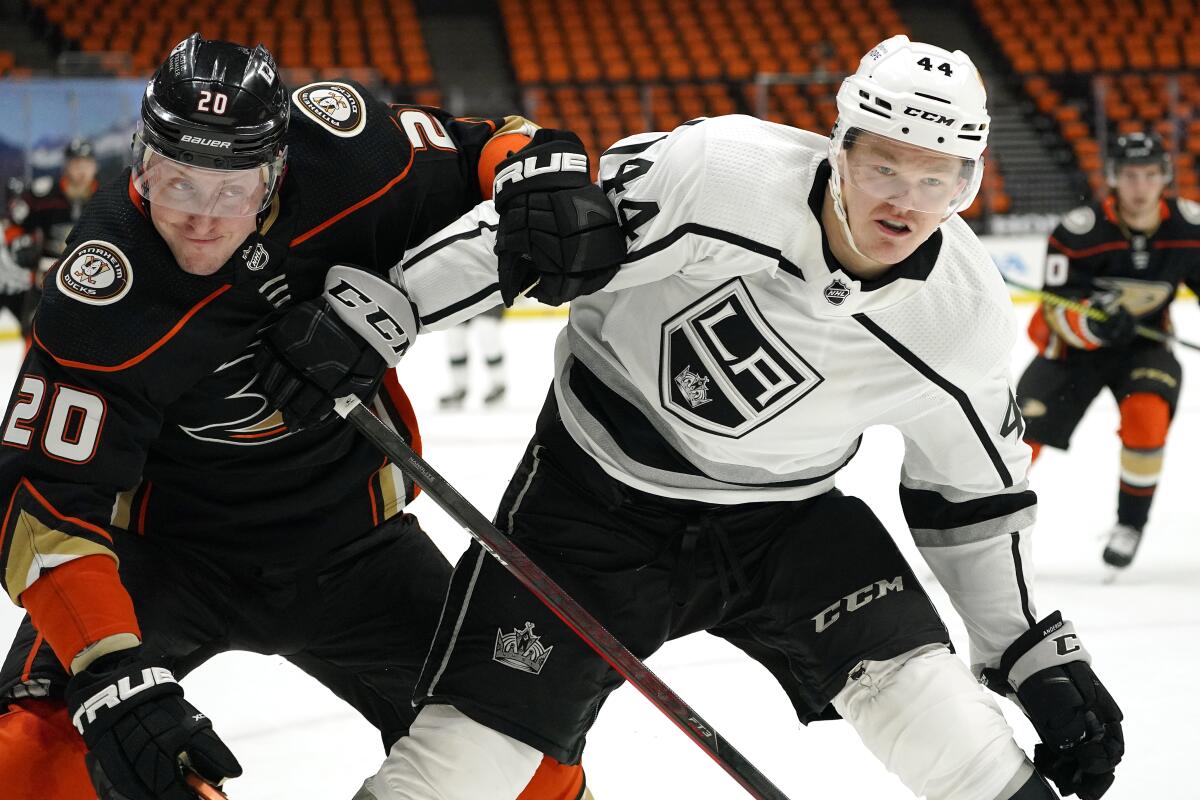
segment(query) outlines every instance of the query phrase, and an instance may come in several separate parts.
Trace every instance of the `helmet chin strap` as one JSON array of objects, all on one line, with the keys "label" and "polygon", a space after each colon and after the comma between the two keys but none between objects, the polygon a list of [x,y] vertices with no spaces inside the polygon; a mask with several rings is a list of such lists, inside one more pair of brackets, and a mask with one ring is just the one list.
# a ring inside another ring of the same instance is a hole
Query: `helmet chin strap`
[{"label": "helmet chin strap", "polygon": [[855,255],[869,261],[874,261],[858,248],[850,229],[841,191],[840,181],[841,183],[840,173],[835,163],[831,163],[832,169],[829,185],[831,195],[833,200],[835,213],[846,241]]}]

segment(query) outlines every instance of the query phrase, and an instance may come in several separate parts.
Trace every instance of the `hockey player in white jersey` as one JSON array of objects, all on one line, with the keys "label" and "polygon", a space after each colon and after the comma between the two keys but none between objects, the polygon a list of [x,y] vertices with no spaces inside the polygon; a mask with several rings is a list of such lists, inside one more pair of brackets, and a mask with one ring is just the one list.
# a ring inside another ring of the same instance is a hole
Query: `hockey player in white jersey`
[{"label": "hockey player in white jersey", "polygon": [[[971,203],[980,183],[989,121],[984,87],[969,57],[895,36],[870,51],[838,93],[839,118],[831,138],[742,116],[697,120],[668,133],[636,135],[613,146],[601,160],[601,182],[623,221],[630,256],[604,290],[575,301],[557,347],[555,384],[495,519],[533,559],[642,659],[670,639],[703,629],[726,639],[763,664],[783,686],[802,723],[841,716],[913,794],[935,800],[1050,800],[1059,791],[1092,800],[1106,793],[1123,752],[1120,710],[1098,679],[1071,622],[1035,611],[1030,570],[1036,498],[1024,479],[1030,456],[1007,372],[1013,328],[1008,294],[988,255],[956,213]],[[415,701],[423,707],[410,731],[357,796],[364,800],[514,800],[544,755],[572,764],[618,675],[476,544],[460,560]],[[973,673],[950,650],[947,630],[887,532],[865,504],[836,490],[835,478],[872,425],[894,425],[905,437],[900,493],[911,535],[967,625]],[[476,218],[450,227],[413,252],[399,272],[418,306],[440,303],[460,317],[494,300],[495,271],[487,268],[494,209],[481,205]],[[975,678],[1020,703],[1042,739],[1032,760],[1018,747],[995,699]],[[467,263],[478,263],[479,287],[452,290],[434,277]]]}]

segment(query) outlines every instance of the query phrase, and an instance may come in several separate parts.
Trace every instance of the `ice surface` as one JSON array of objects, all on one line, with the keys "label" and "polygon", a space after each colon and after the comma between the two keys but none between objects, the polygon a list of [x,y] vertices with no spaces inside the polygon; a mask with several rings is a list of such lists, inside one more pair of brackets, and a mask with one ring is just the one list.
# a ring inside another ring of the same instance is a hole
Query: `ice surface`
[{"label": "ice surface", "polygon": [[[1036,555],[1039,614],[1058,608],[1075,622],[1095,660],[1096,670],[1125,710],[1128,753],[1107,800],[1200,800],[1193,763],[1200,703],[1193,689],[1195,665],[1200,662],[1200,509],[1195,501],[1200,480],[1200,386],[1186,378],[1156,504],[1137,562],[1113,585],[1102,585],[1101,535],[1114,522],[1118,465],[1117,412],[1111,398],[1102,395],[1078,429],[1069,454],[1046,451],[1031,480],[1041,499]],[[281,658],[231,652],[217,657],[184,681],[190,699],[210,716],[247,771],[228,786],[232,800],[348,800],[384,755],[376,734],[351,709]],[[670,643],[648,662],[660,676],[794,800],[884,800],[908,797],[904,788],[871,758],[845,723],[819,723],[805,729],[797,724],[786,698],[763,669],[726,643],[705,634]],[[401,376],[422,421],[425,457],[489,516],[526,444],[549,381],[553,340],[563,318],[513,320],[504,324],[510,387],[502,409],[483,412],[477,398],[485,389],[481,364],[466,411],[446,415],[436,410],[436,398],[447,382],[443,343],[437,333],[422,338],[400,366]],[[670,797],[716,800],[746,796],[719,768],[635,691],[625,686],[613,695],[590,736],[584,762],[597,800],[635,800]],[[919,561],[905,528],[896,493],[901,449],[900,437],[890,430],[871,430],[857,458],[840,474],[840,488],[867,500],[894,533],[906,553]],[[410,508],[453,561],[469,540],[428,498],[421,498]],[[1200,313],[1193,302],[1179,302],[1174,314],[1181,336],[1200,342]],[[949,624],[959,651],[966,652],[966,633],[940,590],[926,579],[926,586]],[[0,371],[10,383],[20,358],[20,347],[0,344]],[[0,638],[7,642],[20,617],[19,610],[3,602],[0,606]],[[1187,375],[1200,376],[1200,352],[1176,349]],[[1010,716],[1022,745],[1032,749],[1033,731],[1013,709]],[[1014,377],[1025,367],[1033,351],[1023,337],[1013,359]],[[1017,310],[1022,323],[1031,308],[1023,305]]]}]

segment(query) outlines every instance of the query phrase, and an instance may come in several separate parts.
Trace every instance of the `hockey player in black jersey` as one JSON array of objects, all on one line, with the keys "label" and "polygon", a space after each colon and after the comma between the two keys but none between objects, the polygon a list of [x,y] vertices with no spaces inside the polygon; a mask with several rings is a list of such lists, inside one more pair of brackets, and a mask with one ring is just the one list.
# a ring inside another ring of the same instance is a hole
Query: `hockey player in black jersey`
[{"label": "hockey player in black jersey", "polygon": [[1181,389],[1182,370],[1169,345],[1134,334],[1137,324],[1166,332],[1171,330],[1169,308],[1181,283],[1200,291],[1200,203],[1163,197],[1172,179],[1172,159],[1157,136],[1148,132],[1118,136],[1106,163],[1110,194],[1103,201],[1069,211],[1049,238],[1044,284],[1047,291],[1105,310],[1109,318],[1100,322],[1062,305],[1045,302],[1030,321],[1029,334],[1040,351],[1019,380],[1017,396],[1026,422],[1025,438],[1037,456],[1044,445],[1066,450],[1075,427],[1100,391],[1107,387],[1119,405],[1121,453],[1116,523],[1109,533],[1102,560],[1117,569],[1130,566],[1141,541],[1163,465],[1164,448]]},{"label": "hockey player in black jersey", "polygon": [[[956,213],[970,203],[980,184],[989,125],[983,84],[968,56],[895,36],[872,49],[838,91],[838,121],[831,138],[739,115],[693,120],[668,133],[646,133],[617,142],[601,158],[600,181],[620,214],[630,250],[620,270],[600,291],[576,299],[556,349],[556,378],[534,434],[495,515],[496,525],[638,657],[647,658],[667,640],[705,629],[735,645],[773,674],[803,723],[841,716],[914,795],[934,800],[1053,800],[1054,789],[1095,800],[1107,791],[1123,753],[1122,712],[1099,680],[1071,622],[1036,610],[1029,570],[1037,499],[1025,479],[1030,456],[1008,375],[1013,329],[1011,299],[984,247]],[[620,676],[476,543],[460,560],[416,697],[421,713],[355,800],[512,800],[543,754],[571,763]],[[951,650],[945,626],[886,530],[864,502],[837,491],[836,474],[855,454],[866,427],[884,424],[898,428],[906,441],[899,496],[915,543],[967,625],[972,672]],[[488,227],[496,213],[483,206],[409,253],[402,283],[412,293],[453,265],[462,268],[464,299],[490,282]],[[1014,740],[997,702],[975,679],[1019,702],[1041,738],[1030,760]],[[501,164],[496,201],[503,211],[522,163]]]},{"label": "hockey player in black jersey", "polygon": [[27,335],[30,322],[42,293],[42,280],[46,272],[63,253],[66,239],[83,212],[83,208],[98,188],[96,178],[97,164],[92,143],[85,139],[75,138],[63,150],[63,167],[57,179],[47,176],[36,179],[20,194],[10,199],[7,205],[8,218],[4,227],[4,243],[13,261],[21,268],[27,270],[27,285],[19,298],[6,303],[19,317],[23,333]]},{"label": "hockey player in black jersey", "polygon": [[[338,371],[338,393],[356,393],[415,446],[420,436],[404,393],[383,360],[330,315],[321,290],[334,263],[384,276],[408,249],[482,201],[476,170],[510,155],[494,144],[548,135],[520,118],[459,119],[433,108],[385,105],[353,81],[325,81],[285,90],[269,52],[194,36],[175,47],[146,87],[130,170],[98,191],[67,242],[67,251],[51,275],[0,434],[0,489],[6,501],[0,537],[0,576],[10,598],[28,611],[0,672],[0,796],[59,800],[174,800],[190,798],[182,763],[213,784],[241,773],[241,766],[175,681],[215,654],[231,649],[282,654],[360,712],[390,745],[410,728],[412,688],[436,623],[451,569],[405,508],[414,487],[350,427],[333,423],[309,384],[320,375],[293,371],[284,354],[320,347],[322,368]],[[540,296],[601,283],[615,271],[625,246],[611,212],[606,219],[549,221],[541,233],[589,243],[571,273],[540,281],[539,261],[518,248],[504,250],[491,284]],[[547,761],[527,790],[531,799],[576,800],[582,770]],[[598,186],[564,187],[549,200],[607,207]],[[268,403],[268,382],[288,404]]]}]

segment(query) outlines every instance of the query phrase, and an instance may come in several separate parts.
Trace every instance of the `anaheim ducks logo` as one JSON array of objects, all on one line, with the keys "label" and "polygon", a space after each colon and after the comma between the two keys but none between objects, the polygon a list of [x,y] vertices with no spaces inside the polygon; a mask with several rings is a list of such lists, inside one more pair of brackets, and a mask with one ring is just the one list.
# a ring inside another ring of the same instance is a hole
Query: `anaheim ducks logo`
[{"label": "anaheim ducks logo", "polygon": [[366,109],[362,98],[354,88],[344,83],[332,82],[321,82],[307,85],[295,91],[292,96],[292,100],[301,112],[336,135],[347,138],[358,135],[365,126],[366,118]]},{"label": "anaheim ducks logo", "polygon": [[[267,398],[255,390],[258,376],[252,373],[247,381],[225,397],[225,402],[216,404],[214,411],[224,417],[231,416],[235,418],[194,426],[179,425],[182,431],[196,440],[242,446],[254,446],[272,443],[291,435],[284,422],[280,411],[270,407]],[[249,360],[253,359],[257,342],[239,357],[218,367],[212,375],[230,371]],[[238,374],[244,374],[245,370],[238,370]]]},{"label": "anaheim ducks logo", "polygon": [[97,305],[105,305],[116,302],[127,294],[132,285],[133,276],[128,260],[120,249],[114,245],[101,241],[94,240],[83,243],[63,259],[57,273],[57,286],[65,294],[86,303]]}]

